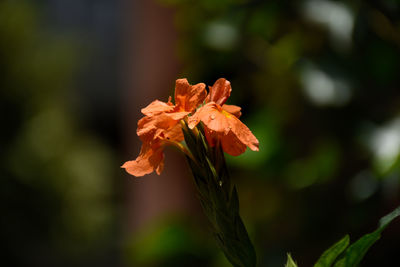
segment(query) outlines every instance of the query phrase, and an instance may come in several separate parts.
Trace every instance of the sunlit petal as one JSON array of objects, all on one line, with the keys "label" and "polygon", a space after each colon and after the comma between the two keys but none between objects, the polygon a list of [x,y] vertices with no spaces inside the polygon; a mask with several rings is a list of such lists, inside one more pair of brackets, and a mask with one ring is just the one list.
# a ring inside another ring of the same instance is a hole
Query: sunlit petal
[{"label": "sunlit petal", "polygon": [[183,111],[192,112],[205,100],[206,96],[205,84],[201,83],[191,86],[186,79],[179,79],[176,81],[175,94],[175,103],[177,111]]},{"label": "sunlit petal", "polygon": [[226,102],[230,95],[232,89],[229,81],[223,78],[221,78],[216,81],[212,87],[209,87],[209,94],[207,98],[207,102],[214,102],[219,105],[221,106]]},{"label": "sunlit petal", "polygon": [[151,173],[155,170],[157,171],[157,175],[161,173],[164,163],[164,156],[162,152],[161,148],[158,144],[154,146],[143,145],[140,152],[139,156],[134,160],[125,162],[121,167],[125,169],[128,173],[137,177],[145,175]]}]

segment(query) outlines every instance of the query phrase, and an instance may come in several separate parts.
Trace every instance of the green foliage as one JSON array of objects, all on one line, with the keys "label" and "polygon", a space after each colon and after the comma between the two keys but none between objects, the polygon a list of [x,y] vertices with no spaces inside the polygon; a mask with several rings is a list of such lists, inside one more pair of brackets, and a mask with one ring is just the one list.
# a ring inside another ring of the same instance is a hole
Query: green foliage
[{"label": "green foliage", "polygon": [[277,131],[277,123],[272,115],[268,114],[268,109],[262,109],[254,113],[252,118],[246,121],[246,125],[250,128],[259,141],[260,145],[260,150],[256,154],[250,150],[246,150],[246,152],[238,156],[231,156],[227,153],[226,157],[228,164],[232,166],[250,170],[259,169],[264,166],[265,162],[273,157],[277,153],[282,141]]},{"label": "green foliage", "polygon": [[22,266],[35,264],[40,265],[49,259],[44,256],[40,264],[30,262],[40,254],[57,255],[73,261],[75,257],[106,246],[111,233],[112,220],[114,215],[111,205],[112,178],[116,166],[111,149],[94,133],[90,133],[80,125],[80,118],[74,115],[73,94],[74,78],[79,65],[78,57],[84,62],[73,35],[64,34],[57,35],[41,27],[47,25],[34,1],[0,1],[0,69],[0,110],[2,114],[8,114],[0,119],[2,130],[0,134],[0,165],[0,203],[6,219],[0,228],[0,235],[8,248],[9,255],[16,255]]},{"label": "green foliage", "polygon": [[322,254],[322,255],[314,266],[315,267],[329,267],[333,265],[333,264],[339,255],[339,257],[334,266],[337,267],[350,267],[357,266],[361,261],[369,249],[381,236],[382,231],[396,218],[400,216],[400,206],[393,211],[384,217],[380,220],[378,228],[373,232],[365,235],[348,247],[349,243],[349,236],[347,235],[342,239],[336,243]]},{"label": "green foliage", "polygon": [[188,162],[192,171],[199,198],[205,214],[212,226],[215,239],[220,248],[233,266],[244,267],[249,267],[256,266],[256,254],[245,227],[239,214],[239,201],[236,187],[232,185],[226,165],[223,152],[219,144],[213,148],[208,145],[201,126],[192,131],[184,124],[183,130],[186,143],[194,158],[187,157]]},{"label": "green foliage", "polygon": [[[308,242],[311,235],[315,235],[315,225],[321,222],[331,229],[337,224],[339,232],[350,227],[359,227],[387,205],[387,201],[396,199],[398,194],[400,162],[399,127],[384,127],[399,119],[398,91],[400,46],[397,28],[399,24],[399,1],[299,1],[213,1],[168,0],[176,11],[175,21],[178,33],[178,51],[183,68],[181,75],[190,79],[211,82],[222,76],[230,80],[233,87],[231,103],[242,107],[246,123],[260,141],[260,151],[227,158],[233,170],[232,177],[240,188],[242,198],[241,207],[251,222],[259,240],[264,240],[256,246],[273,247],[277,250],[284,250],[289,239],[296,248]],[[222,24],[226,35],[234,33],[234,45],[219,46],[211,45],[222,41],[224,34],[204,35]],[[386,248],[376,252],[384,265],[388,265],[394,256],[394,244],[385,244]],[[262,249],[266,252],[259,255],[261,262],[274,267],[274,251]],[[314,251],[332,235],[320,229],[315,240]],[[281,223],[282,214],[293,216],[292,210],[296,210],[297,219],[286,222],[283,228]],[[329,208],[336,219],[325,219],[323,211]],[[377,266],[376,259],[372,259],[365,266]],[[345,35],[348,42],[343,47],[340,43]],[[314,66],[307,73],[307,65]]]},{"label": "green foliage", "polygon": [[287,255],[287,261],[285,265],[285,267],[297,267],[297,265],[294,261],[289,253]]},{"label": "green foliage", "polygon": [[[387,215],[381,218],[379,224],[378,228],[374,232],[367,234],[363,236],[349,247],[350,241],[349,235],[347,235],[340,240],[325,251],[318,260],[313,267],[353,267],[358,266],[361,261],[369,249],[376,241],[380,239],[382,231],[395,219],[400,216],[400,206]],[[288,253],[288,259],[285,267],[296,266],[291,257]]]},{"label": "green foliage", "polygon": [[[181,218],[168,218],[156,221],[156,223],[148,225],[139,233],[135,233],[132,237],[128,239],[127,245],[125,251],[125,257],[130,266],[200,266],[209,265],[210,261],[216,253],[207,246],[201,246],[202,242],[202,236],[197,233],[196,229],[191,229],[189,220]],[[200,261],[201,265],[193,264]]]},{"label": "green foliage", "polygon": [[324,252],[314,266],[315,267],[322,267],[331,266],[339,255],[347,248],[350,242],[349,234],[344,237]]}]

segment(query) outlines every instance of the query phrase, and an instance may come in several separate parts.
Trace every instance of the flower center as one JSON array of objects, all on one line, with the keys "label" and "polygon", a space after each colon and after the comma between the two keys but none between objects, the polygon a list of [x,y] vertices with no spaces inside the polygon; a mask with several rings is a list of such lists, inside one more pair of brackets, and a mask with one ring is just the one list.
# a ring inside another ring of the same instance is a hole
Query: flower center
[{"label": "flower center", "polygon": [[230,113],[222,109],[221,113],[226,117],[229,118],[233,117],[232,116]]}]

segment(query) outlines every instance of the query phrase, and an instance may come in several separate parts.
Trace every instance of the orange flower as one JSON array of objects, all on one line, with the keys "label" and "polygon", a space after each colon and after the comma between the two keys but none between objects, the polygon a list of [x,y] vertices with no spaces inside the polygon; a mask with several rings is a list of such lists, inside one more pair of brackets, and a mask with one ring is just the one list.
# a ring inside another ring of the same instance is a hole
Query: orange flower
[{"label": "orange flower", "polygon": [[162,172],[164,165],[164,157],[162,149],[161,142],[158,142],[152,145],[148,144],[143,144],[140,152],[138,157],[134,160],[125,162],[121,167],[125,169],[129,174],[136,176],[142,176],[150,173],[156,170],[156,173],[159,174]]},{"label": "orange flower", "polygon": [[230,155],[236,156],[245,152],[247,146],[254,151],[259,151],[259,143],[257,139],[248,128],[238,118],[241,116],[240,107],[232,105],[224,105],[230,95],[231,89],[230,82],[223,78],[219,78],[210,89],[209,93],[206,99],[206,104],[197,110],[195,114],[189,118],[189,128],[193,129],[200,121],[204,123],[206,137],[210,145],[214,146],[216,142],[220,142],[223,150]]},{"label": "orange flower", "polygon": [[175,94],[175,105],[171,103],[171,96],[167,103],[156,100],[140,111],[146,116],[139,120],[138,125],[137,133],[143,144],[139,155],[135,160],[126,162],[121,166],[130,174],[136,176],[142,176],[150,173],[155,170],[158,175],[162,172],[164,164],[164,156],[163,152],[164,146],[169,144],[175,146],[184,151],[186,150],[180,142],[184,139],[179,121],[185,118],[188,114],[192,112],[204,101],[206,94],[205,85],[201,83],[191,86],[186,79],[179,79],[176,81]]}]

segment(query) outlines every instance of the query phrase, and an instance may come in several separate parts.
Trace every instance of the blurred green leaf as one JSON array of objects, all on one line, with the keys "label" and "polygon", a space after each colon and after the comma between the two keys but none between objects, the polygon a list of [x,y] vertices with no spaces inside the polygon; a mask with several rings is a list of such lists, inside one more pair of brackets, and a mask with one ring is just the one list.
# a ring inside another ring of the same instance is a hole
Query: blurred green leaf
[{"label": "blurred green leaf", "polygon": [[399,216],[400,216],[400,206],[393,211],[387,215],[381,218],[379,222],[379,228],[383,228],[387,227],[388,224],[392,221]]},{"label": "blurred green leaf", "polygon": [[312,185],[319,182],[320,183],[327,181],[334,175],[339,164],[340,154],[338,147],[338,145],[330,140],[325,140],[317,144],[313,150],[311,155],[307,157],[298,159],[289,165],[286,171],[287,175],[288,183],[293,189],[301,189]]},{"label": "blurred green leaf", "polygon": [[287,255],[287,261],[285,265],[285,267],[297,267],[297,265],[294,261],[289,253]]},{"label": "blurred green leaf", "polygon": [[248,24],[248,29],[249,33],[255,36],[260,36],[266,39],[271,39],[277,28],[279,11],[278,13],[279,4],[275,3],[269,2],[264,6],[259,8],[253,11],[254,13],[250,16]]},{"label": "blurred green leaf", "polygon": [[265,164],[278,152],[282,142],[280,139],[278,130],[279,126],[274,117],[270,115],[267,109],[260,110],[247,120],[245,122],[260,142],[260,150],[256,152],[256,153],[247,148],[246,152],[241,155],[234,157],[227,154],[226,157],[229,164],[243,168],[250,169],[256,169],[266,165]]},{"label": "blurred green leaf", "polygon": [[335,265],[335,267],[344,267],[357,266],[364,256],[370,247],[380,238],[380,234],[381,230],[378,229],[378,230],[370,234],[365,235],[355,243],[348,248],[345,253],[345,256],[338,261]]},{"label": "blurred green leaf", "polygon": [[340,240],[324,252],[314,266],[315,267],[327,267],[331,266],[339,255],[348,247],[350,240],[349,235],[346,235],[345,237]]},{"label": "blurred green leaf", "polygon": [[164,266],[172,263],[176,261],[184,261],[185,256],[189,258],[198,257],[205,252],[198,246],[198,242],[192,230],[187,228],[183,222],[166,220],[155,225],[150,226],[146,231],[142,232],[138,235],[132,237],[131,243],[128,244],[127,251],[128,260],[134,265],[147,266],[157,264],[156,266]]},{"label": "blurred green leaf", "polygon": [[347,249],[343,255],[338,261],[335,265],[335,267],[348,267],[357,266],[361,261],[368,250],[381,236],[381,233],[388,225],[391,222],[400,215],[400,206],[393,211],[381,219],[377,230],[371,233],[365,235],[358,240],[349,247]]}]

